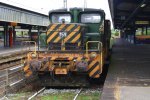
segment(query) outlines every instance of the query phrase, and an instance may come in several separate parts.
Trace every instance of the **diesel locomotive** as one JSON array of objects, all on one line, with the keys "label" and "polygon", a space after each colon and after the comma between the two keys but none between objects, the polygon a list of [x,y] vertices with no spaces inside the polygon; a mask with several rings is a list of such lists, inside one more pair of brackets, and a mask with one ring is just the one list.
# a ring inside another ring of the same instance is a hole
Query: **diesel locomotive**
[{"label": "diesel locomotive", "polygon": [[50,25],[47,28],[47,33],[45,34],[41,34],[40,37],[40,50],[38,51],[32,51],[27,54],[27,58],[24,63],[24,69],[25,77],[27,78],[31,78],[31,76],[38,76],[41,81],[41,84],[45,86],[85,86],[89,84],[89,78],[96,79],[100,79],[100,77],[103,71],[103,66],[105,63],[109,55],[109,49],[111,33],[110,30],[110,21],[105,19],[105,13],[104,11],[100,9],[96,9],[86,8],[85,9],[79,8],[71,8],[69,9],[59,9],[50,11],[49,14]]}]

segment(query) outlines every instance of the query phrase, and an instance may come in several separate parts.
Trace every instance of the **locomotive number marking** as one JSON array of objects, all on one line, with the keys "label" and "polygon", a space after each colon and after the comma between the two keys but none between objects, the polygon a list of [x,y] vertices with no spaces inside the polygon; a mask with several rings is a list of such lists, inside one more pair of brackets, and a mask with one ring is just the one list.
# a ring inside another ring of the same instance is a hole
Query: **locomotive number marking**
[{"label": "locomotive number marking", "polygon": [[59,35],[62,39],[63,38],[67,36],[67,33],[65,32],[60,32]]}]

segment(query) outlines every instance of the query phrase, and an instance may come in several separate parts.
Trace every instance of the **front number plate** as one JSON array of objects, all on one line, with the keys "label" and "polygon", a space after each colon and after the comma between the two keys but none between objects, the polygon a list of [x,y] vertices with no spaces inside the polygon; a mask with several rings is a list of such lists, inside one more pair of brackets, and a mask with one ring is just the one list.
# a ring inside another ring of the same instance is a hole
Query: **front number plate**
[{"label": "front number plate", "polygon": [[61,74],[67,74],[67,69],[63,68],[56,68],[55,70],[55,74],[58,74],[56,75]]}]

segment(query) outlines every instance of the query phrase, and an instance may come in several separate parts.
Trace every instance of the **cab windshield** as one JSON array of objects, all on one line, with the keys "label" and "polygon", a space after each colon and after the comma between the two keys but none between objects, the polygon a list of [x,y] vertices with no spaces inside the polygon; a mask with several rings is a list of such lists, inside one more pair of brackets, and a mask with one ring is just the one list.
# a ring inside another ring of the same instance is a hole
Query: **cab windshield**
[{"label": "cab windshield", "polygon": [[90,14],[82,14],[81,17],[81,23],[100,23],[101,19],[101,15],[99,14],[94,13]]},{"label": "cab windshield", "polygon": [[71,21],[71,15],[69,14],[52,14],[52,15],[51,19],[52,23],[64,23],[62,22],[66,23],[70,23]]}]

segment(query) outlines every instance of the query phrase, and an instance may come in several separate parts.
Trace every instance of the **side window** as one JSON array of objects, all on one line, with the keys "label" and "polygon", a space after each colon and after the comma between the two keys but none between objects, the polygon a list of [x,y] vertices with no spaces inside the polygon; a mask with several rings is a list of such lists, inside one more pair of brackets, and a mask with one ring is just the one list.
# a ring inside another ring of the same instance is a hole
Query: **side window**
[{"label": "side window", "polygon": [[81,14],[81,23],[100,23],[101,19],[101,15],[99,14],[93,13],[91,14]]}]

